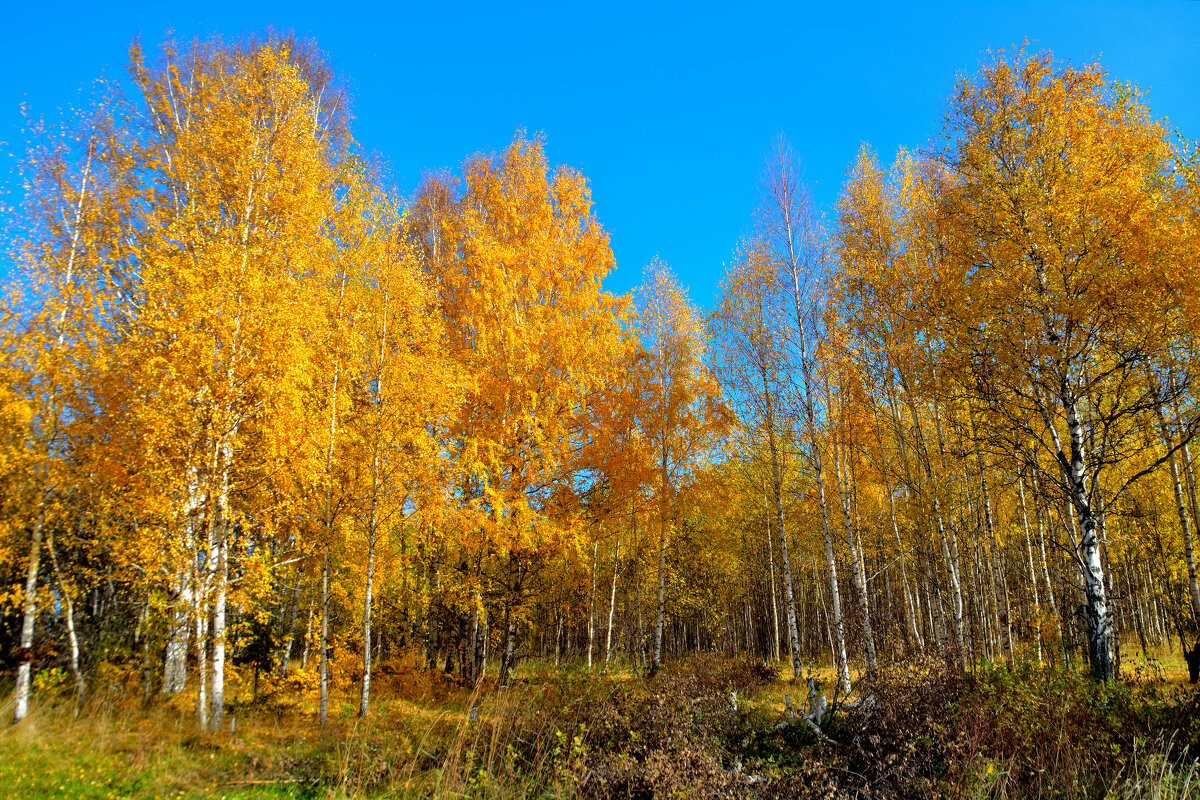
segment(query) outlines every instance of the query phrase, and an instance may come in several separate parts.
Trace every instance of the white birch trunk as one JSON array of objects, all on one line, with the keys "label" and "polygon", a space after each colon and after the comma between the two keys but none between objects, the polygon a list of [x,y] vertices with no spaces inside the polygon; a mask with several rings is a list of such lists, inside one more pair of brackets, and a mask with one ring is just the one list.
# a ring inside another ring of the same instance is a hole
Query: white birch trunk
[{"label": "white birch trunk", "polygon": [[592,574],[591,591],[589,601],[587,657],[587,668],[590,673],[593,667],[593,656],[595,632],[595,612],[598,587],[598,540],[594,542],[591,570]]},{"label": "white birch trunk", "polygon": [[[1065,412],[1070,439],[1070,463],[1060,456],[1060,463],[1070,494],[1070,500],[1079,522],[1078,556],[1081,564],[1086,602],[1088,653],[1092,676],[1097,680],[1108,681],[1116,678],[1114,638],[1097,533],[1097,522],[1091,506],[1085,450],[1085,435],[1073,397],[1063,396],[1059,398]],[[1048,426],[1060,454],[1065,453],[1058,439],[1057,429],[1048,421]]]},{"label": "white birch trunk", "polygon": [[44,501],[41,501],[34,523],[24,589],[22,623],[20,641],[20,658],[14,695],[14,723],[20,722],[27,716],[31,682],[32,653],[33,639],[37,613],[37,584],[45,520]]},{"label": "white birch trunk", "polygon": [[763,489],[766,526],[766,538],[768,546],[768,567],[770,579],[772,634],[774,653],[774,659],[777,663],[781,658],[781,639],[779,625],[779,618],[777,598],[777,587],[775,573],[775,561],[773,551],[773,544],[770,521],[771,511],[764,483]]},{"label": "white birch trunk", "polygon": [[70,651],[69,667],[74,680],[76,689],[73,716],[78,718],[84,702],[86,691],[86,686],[80,668],[80,650],[74,620],[74,605],[70,592],[63,579],[54,544],[53,535],[46,538],[47,547],[55,574],[56,581],[62,593]]},{"label": "white birch trunk", "polygon": [[985,522],[989,537],[990,549],[989,567],[993,574],[998,576],[1000,583],[1000,630],[1003,636],[1003,644],[1006,661],[1011,662],[1013,655],[1013,647],[1011,617],[1011,608],[1007,576],[1004,572],[1002,555],[995,531],[988,484],[981,465],[981,488],[984,502]]},{"label": "white birch trunk", "polygon": [[321,583],[321,622],[319,648],[320,652],[319,673],[319,725],[322,729],[327,726],[328,718],[328,652],[329,574],[330,570],[328,545],[323,553]]},{"label": "white birch trunk", "polygon": [[505,640],[505,649],[502,666],[500,682],[504,686],[508,686],[511,680],[515,657],[515,622],[509,609],[506,613],[508,620],[506,627]]},{"label": "white birch trunk", "polygon": [[[899,531],[895,503],[895,490],[891,481],[884,455],[881,423],[876,409],[872,408],[875,421],[876,439],[881,468],[885,479],[885,485],[888,497],[889,518],[897,546],[906,606],[906,615],[911,634],[920,652],[924,652],[925,646],[921,631],[919,602],[908,579],[906,563],[906,551]],[[908,470],[902,434],[897,424],[897,439],[901,449],[901,455],[905,460],[905,471],[907,475]],[[892,405],[893,421],[897,421],[894,414],[895,410]],[[889,389],[889,403],[892,396]]]},{"label": "white birch trunk", "polygon": [[301,670],[306,670],[309,655],[310,645],[312,634],[312,625],[314,610],[311,601],[310,602],[302,650],[301,661]]},{"label": "white birch trunk", "polygon": [[664,425],[661,461],[661,488],[662,496],[660,500],[660,539],[657,584],[657,600],[656,621],[650,675],[655,674],[661,668],[662,645],[665,616],[666,554],[667,546],[668,524],[667,516],[668,462],[666,439],[666,430]]},{"label": "white birch trunk", "polygon": [[1062,635],[1061,623],[1049,570],[1046,549],[1046,525],[1042,506],[1039,502],[1037,475],[1033,475],[1034,489],[1034,507],[1038,533],[1038,539],[1042,576],[1045,582],[1047,599],[1060,639]]},{"label": "white birch trunk", "polygon": [[[953,525],[948,526],[944,524],[940,499],[934,489],[934,501],[935,519],[942,545],[951,587],[953,604],[952,610],[956,651],[956,659],[959,669],[964,669],[967,656],[966,639],[964,629],[964,601],[960,569],[961,565],[956,532]],[[935,404],[935,425],[942,462],[943,472],[947,471],[945,439],[940,417]],[[931,486],[933,482],[933,476],[931,471],[928,476]],[[916,412],[914,408],[913,414],[916,421]]]},{"label": "white birch trunk", "polygon": [[[37,585],[45,518],[46,500],[45,489],[39,488],[38,505],[34,518],[22,605],[22,624],[19,645],[19,663],[14,692],[14,724],[27,717],[32,674],[32,650],[37,611]],[[82,173],[80,190],[72,211],[71,239],[68,249],[64,280],[61,286],[64,295],[62,305],[57,318],[57,336],[54,347],[54,356],[61,349],[65,340],[65,322],[70,304],[67,296],[74,277],[75,262],[78,256],[82,225],[82,212],[88,192],[94,149],[93,141],[89,140],[86,161]],[[57,388],[52,388],[49,403],[51,421],[57,424],[59,415]],[[50,457],[48,441],[47,452],[43,454],[46,459]]]},{"label": "white birch trunk", "polygon": [[281,648],[279,670],[280,677],[287,678],[295,637],[295,628],[297,620],[300,588],[299,581],[299,573],[296,577],[297,582],[292,594],[292,599],[287,627],[285,640]]},{"label": "white birch trunk", "polygon": [[388,293],[385,288],[382,295],[383,311],[380,324],[380,338],[375,379],[376,418],[374,428],[371,480],[371,505],[368,524],[368,558],[364,602],[363,629],[363,671],[359,714],[363,719],[368,715],[369,709],[371,674],[371,623],[373,582],[375,567],[378,526],[379,503],[381,488],[381,460],[384,431],[384,366],[387,352],[388,318]]},{"label": "white birch trunk", "polygon": [[1033,615],[1037,630],[1037,656],[1040,664],[1043,660],[1043,639],[1041,630],[1042,618],[1038,582],[1030,531],[1026,501],[1023,484],[1023,477],[1018,475],[1017,483],[1028,564],[1033,606]]},{"label": "white birch trunk", "polygon": [[201,593],[197,592],[195,613],[198,686],[196,707],[198,728],[205,731],[208,727],[208,713],[209,709],[207,699],[208,671],[208,615],[207,602]]},{"label": "white birch trunk", "polygon": [[606,671],[611,659],[613,629],[619,569],[620,539],[618,530],[614,544],[613,565],[609,607],[607,621],[605,647],[605,669]]},{"label": "white birch trunk", "polygon": [[[848,663],[844,624],[836,564],[824,484],[824,466],[817,431],[814,406],[814,391],[809,362],[804,320],[801,305],[798,273],[793,270],[797,326],[799,332],[801,369],[803,380],[802,402],[806,419],[809,451],[814,467],[830,583],[836,642],[836,656],[843,693],[849,695],[852,689]],[[789,607],[789,624],[795,629],[795,617],[794,604],[791,600],[790,580],[785,580],[786,597]],[[786,562],[788,557],[786,551],[782,555]],[[793,641],[797,641],[799,636],[793,635]]]},{"label": "white birch trunk", "polygon": [[[1195,562],[1195,553],[1193,541],[1190,536],[1185,543],[1185,557],[1188,565],[1189,587],[1196,616],[1197,625],[1200,625],[1200,584],[1197,579],[1197,572]],[[1200,525],[1200,504],[1197,500],[1196,478],[1194,472],[1188,446],[1184,444],[1182,451],[1184,467],[1193,519]]]},{"label": "white birch trunk", "polygon": [[[328,684],[329,583],[330,565],[329,554],[335,531],[336,523],[333,499],[333,468],[337,428],[338,395],[340,375],[340,353],[337,348],[335,332],[334,370],[330,394],[330,413],[328,445],[325,467],[326,488],[325,499],[324,541],[323,545],[321,583],[321,620],[319,646],[320,653],[319,668],[319,727],[327,727],[328,715]],[[348,276],[344,270],[340,281],[337,322],[341,324],[341,307]]]},{"label": "white birch trunk", "polygon": [[361,689],[359,716],[364,719],[368,714],[369,709],[371,678],[372,606],[373,582],[376,557],[376,501],[373,501],[368,538],[368,555],[364,601],[363,634],[363,673]]},{"label": "white birch trunk", "polygon": [[897,522],[894,495],[894,491],[889,478],[885,482],[889,506],[889,516],[898,551],[905,601],[906,619],[910,632],[918,646],[919,651],[924,652],[925,647],[919,624],[919,610],[916,605],[907,574],[905,549],[900,534]]},{"label": "white birch trunk", "polygon": [[860,616],[863,627],[864,643],[868,666],[872,671],[878,667],[870,615],[864,562],[851,520],[849,489],[849,475],[844,473],[840,449],[834,432],[833,441],[836,480],[843,517],[844,532],[851,560],[851,570],[858,595]]},{"label": "white birch trunk", "polygon": [[229,519],[229,478],[230,460],[228,441],[222,443],[218,460],[220,473],[220,479],[216,507],[214,511],[211,555],[215,565],[214,574],[214,602],[211,638],[213,647],[209,723],[211,730],[219,730],[223,721],[226,636],[226,620],[228,585]]},{"label": "white birch trunk", "polygon": [[771,456],[773,490],[777,528],[781,545],[782,570],[784,582],[784,598],[790,654],[793,668],[793,676],[798,681],[803,680],[803,666],[794,594],[792,570],[787,532],[784,517],[782,499],[782,472],[773,421],[768,426],[768,439]]},{"label": "white birch trunk", "polygon": [[170,613],[170,630],[164,656],[162,693],[168,695],[178,694],[187,688],[187,656],[190,637],[189,612],[192,605],[192,589],[189,571],[184,570],[178,575],[178,599],[175,607]]}]

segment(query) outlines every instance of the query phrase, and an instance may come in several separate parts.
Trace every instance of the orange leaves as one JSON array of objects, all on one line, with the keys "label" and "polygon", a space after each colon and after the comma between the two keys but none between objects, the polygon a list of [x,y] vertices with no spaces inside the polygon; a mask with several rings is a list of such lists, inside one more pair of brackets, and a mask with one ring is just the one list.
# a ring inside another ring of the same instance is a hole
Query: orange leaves
[{"label": "orange leaves", "polygon": [[1169,278],[1179,254],[1167,220],[1178,219],[1174,157],[1164,126],[1152,119],[1135,90],[1112,87],[1099,65],[1059,69],[1048,54],[1029,57],[1020,52],[1010,60],[998,59],[975,79],[961,81],[948,118],[947,137],[940,156],[915,163],[902,152],[891,180],[887,182],[872,157],[862,153],[841,199],[841,290],[846,298],[877,313],[860,315],[859,329],[886,344],[902,362],[931,346],[948,371],[965,370],[983,350],[991,370],[1018,370],[1059,358],[1064,347],[1093,347],[1082,331],[1104,329],[1107,336],[1151,336],[1150,349],[1161,348],[1176,330],[1162,302],[1173,293]]},{"label": "orange leaves", "polygon": [[727,411],[720,388],[704,360],[706,353],[703,320],[667,266],[657,259],[645,268],[643,284],[638,293],[638,324],[641,353],[634,366],[634,379],[640,387],[641,410],[637,413],[644,433],[654,444],[660,471],[660,494],[663,502],[669,502],[673,483],[690,471],[728,427]]},{"label": "orange leaves", "polygon": [[1070,370],[1073,394],[1103,390],[1091,375],[1107,375],[1127,357],[1129,346],[1160,353],[1178,332],[1175,318],[1159,305],[1168,290],[1163,278],[1172,271],[1172,244],[1163,222],[1176,216],[1168,187],[1172,156],[1164,127],[1151,119],[1137,92],[1112,88],[1099,66],[1055,69],[1047,54],[1013,65],[1002,61],[985,71],[977,83],[962,85],[954,114],[959,139],[948,164],[953,180],[943,194],[949,225],[945,239],[956,263],[982,265],[964,272],[961,290],[946,281],[937,287],[958,334],[969,336],[955,348],[985,353],[987,368],[980,378],[994,384],[1026,380],[1031,374]]},{"label": "orange leaves", "polygon": [[520,136],[498,157],[475,156],[466,163],[462,183],[436,178],[426,181],[407,220],[408,231],[434,281],[439,309],[446,325],[445,354],[460,373],[466,394],[450,416],[441,447],[453,462],[446,501],[459,505],[453,545],[473,567],[467,582],[478,581],[483,568],[518,602],[526,571],[572,545],[581,534],[575,477],[585,466],[589,430],[587,413],[592,396],[610,383],[622,351],[620,323],[621,302],[601,289],[602,278],[615,266],[606,234],[592,215],[590,194],[583,176],[568,168],[550,172],[541,141]]},{"label": "orange leaves", "polygon": [[550,176],[540,141],[519,139],[497,159],[475,158],[467,164],[462,196],[452,199],[453,187],[429,185],[422,191],[426,214],[423,233],[429,246],[448,324],[452,351],[474,382],[471,402],[477,413],[464,414],[459,427],[460,435],[475,439],[492,464],[488,480],[509,485],[512,492],[523,493],[529,484],[551,476],[561,462],[573,411],[608,370],[616,340],[615,299],[599,290],[600,279],[614,266],[606,235],[590,215],[590,199],[583,177],[567,169]]}]

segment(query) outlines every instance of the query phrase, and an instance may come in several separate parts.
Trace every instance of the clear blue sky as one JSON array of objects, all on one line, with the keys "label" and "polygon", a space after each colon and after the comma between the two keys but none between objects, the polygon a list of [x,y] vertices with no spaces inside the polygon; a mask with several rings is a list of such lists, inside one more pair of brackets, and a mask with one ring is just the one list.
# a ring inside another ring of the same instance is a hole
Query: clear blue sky
[{"label": "clear blue sky", "polygon": [[803,158],[818,201],[829,210],[860,143],[868,142],[888,161],[898,146],[922,147],[937,134],[956,76],[976,71],[989,50],[1030,43],[1076,62],[1099,57],[1114,77],[1148,88],[1151,108],[1192,138],[1200,138],[1200,1],[1003,3],[980,1],[954,3],[688,4],[532,3],[455,4],[430,2],[363,5],[237,2],[8,4],[0,40],[0,138],[17,150],[20,102],[47,116],[78,101],[80,89],[102,74],[121,75],[128,43],[138,34],[148,50],[172,32],[181,39],[218,34],[229,37],[270,27],[313,38],[352,89],[360,143],[383,157],[400,189],[411,192],[426,169],[455,168],[472,152],[501,150],[519,127],[545,132],[550,160],[580,168],[590,180],[599,220],[610,233],[619,268],[608,286],[622,292],[639,282],[641,266],[657,253],[670,263],[700,305],[710,305],[732,247],[746,228],[757,200],[756,179],[773,135],[782,130]]}]

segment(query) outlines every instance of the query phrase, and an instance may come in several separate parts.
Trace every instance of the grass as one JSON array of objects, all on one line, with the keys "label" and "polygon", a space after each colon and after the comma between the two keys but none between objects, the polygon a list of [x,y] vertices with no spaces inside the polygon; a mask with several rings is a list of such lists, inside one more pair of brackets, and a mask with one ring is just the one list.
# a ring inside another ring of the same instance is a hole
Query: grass
[{"label": "grass", "polygon": [[[134,686],[106,680],[78,720],[72,720],[71,703],[43,681],[41,700],[23,724],[0,731],[0,784],[17,798],[327,798],[774,797],[778,796],[1200,798],[1200,723],[1194,718],[1197,700],[1180,657],[1160,652],[1143,661],[1126,656],[1127,684],[1100,690],[1080,675],[1030,664],[986,667],[964,678],[947,674],[935,661],[856,678],[861,692],[877,695],[878,707],[869,714],[843,709],[826,726],[838,745],[821,745],[799,726],[775,730],[789,693],[798,709],[807,703],[807,688],[779,677],[781,672],[714,656],[690,656],[649,681],[618,665],[606,676],[534,662],[525,664],[511,689],[489,682],[474,691],[403,661],[387,665],[376,677],[371,718],[358,720],[350,693],[333,694],[329,727],[322,732],[315,726],[315,700],[305,675],[286,684],[265,683],[256,703],[235,674],[230,681],[234,732],[197,733],[188,696],[142,706]],[[834,684],[835,673],[827,664],[811,671],[828,692]],[[727,702],[734,689],[740,694],[737,712]]]}]

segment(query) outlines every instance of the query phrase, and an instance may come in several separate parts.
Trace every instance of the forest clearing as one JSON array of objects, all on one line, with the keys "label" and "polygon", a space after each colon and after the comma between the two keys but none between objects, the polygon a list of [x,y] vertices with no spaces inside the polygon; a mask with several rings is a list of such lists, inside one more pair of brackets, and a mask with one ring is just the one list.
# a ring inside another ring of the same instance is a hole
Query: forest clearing
[{"label": "forest clearing", "polygon": [[402,195],[355,137],[347,85],[312,42],[273,35],[130,47],[125,76],[98,82],[88,103],[53,122],[30,122],[21,203],[4,210],[12,281],[0,306],[0,685],[0,783],[18,797],[885,797],[1200,798],[1200,593],[1195,552],[1200,509],[1194,454],[1200,415],[1200,147],[1149,109],[1145,93],[1094,63],[1070,64],[1029,48],[999,53],[957,82],[933,145],[884,162],[864,143],[830,209],[817,206],[798,154],[781,134],[765,154],[752,206],[711,305],[698,306],[671,265],[655,257],[630,293],[605,289],[617,263],[582,171],[549,163],[546,136],[519,130],[503,152],[477,154]]}]

